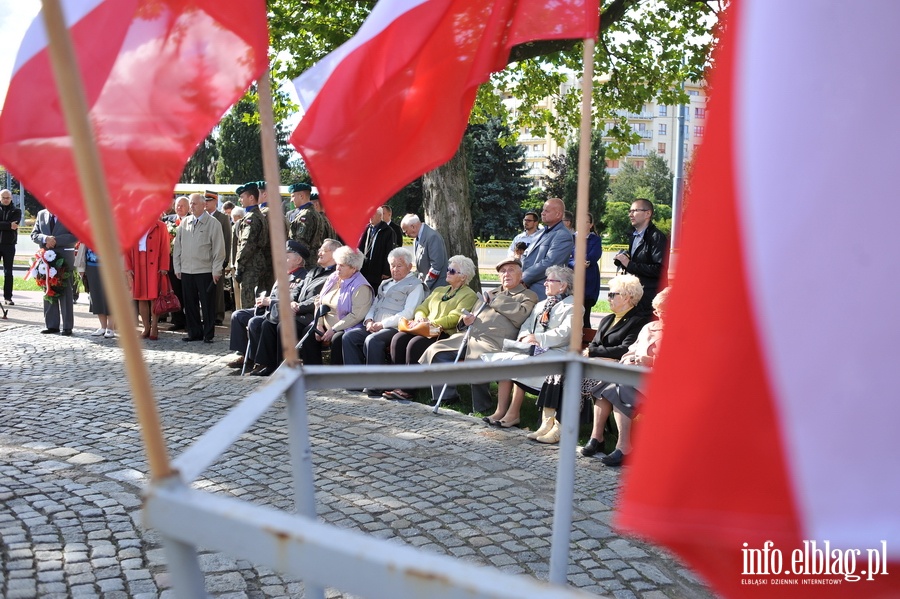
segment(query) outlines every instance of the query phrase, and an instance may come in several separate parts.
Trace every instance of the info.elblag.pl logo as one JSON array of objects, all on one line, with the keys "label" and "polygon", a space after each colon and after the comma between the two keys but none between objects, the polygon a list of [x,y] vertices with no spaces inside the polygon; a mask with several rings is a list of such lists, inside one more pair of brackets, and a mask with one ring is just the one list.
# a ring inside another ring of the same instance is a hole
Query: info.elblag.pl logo
[{"label": "info.elblag.pl logo", "polygon": [[848,549],[832,548],[830,541],[826,540],[821,544],[814,540],[804,540],[802,548],[793,549],[787,559],[783,553],[772,541],[766,541],[761,548],[750,548],[748,543],[742,543],[743,576],[773,576],[778,578],[742,578],[742,584],[762,585],[773,584],[841,584],[845,582],[872,581],[877,576],[887,575],[887,543],[882,539],[880,547],[867,549]]}]

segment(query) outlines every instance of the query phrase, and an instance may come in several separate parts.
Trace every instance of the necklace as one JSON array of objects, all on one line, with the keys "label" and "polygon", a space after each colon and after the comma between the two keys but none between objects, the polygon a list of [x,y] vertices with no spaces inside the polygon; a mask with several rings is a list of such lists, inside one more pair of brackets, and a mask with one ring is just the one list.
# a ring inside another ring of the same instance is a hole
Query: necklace
[{"label": "necklace", "polygon": [[442,296],[441,301],[448,301],[448,300],[453,298],[458,293],[459,289],[460,288],[454,289],[452,287]]}]

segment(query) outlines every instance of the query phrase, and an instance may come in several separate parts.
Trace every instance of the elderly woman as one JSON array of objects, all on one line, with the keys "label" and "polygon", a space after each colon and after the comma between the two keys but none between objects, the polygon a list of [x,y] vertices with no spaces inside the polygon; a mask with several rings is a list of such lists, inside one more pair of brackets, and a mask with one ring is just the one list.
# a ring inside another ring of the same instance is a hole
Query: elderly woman
[{"label": "elderly woman", "polygon": [[[564,353],[568,344],[572,328],[572,315],[574,299],[571,295],[574,273],[569,267],[553,266],[546,269],[546,278],[544,282],[547,299],[538,303],[526,321],[520,327],[517,339],[522,352],[505,351],[480,356],[483,361],[492,362],[523,359],[529,356],[549,352]],[[508,428],[517,426],[520,420],[520,410],[526,391],[537,394],[546,377],[540,376],[514,380],[499,381],[498,386],[498,398],[497,407],[493,414],[482,419],[488,424]]]},{"label": "elderly woman", "polygon": [[[455,332],[463,310],[471,311],[477,300],[477,295],[467,284],[475,275],[475,266],[472,260],[465,256],[457,255],[449,258],[446,278],[448,285],[436,287],[426,299],[415,310],[411,325],[427,324],[439,327],[441,331],[437,337],[426,337],[400,331],[394,335],[390,344],[391,361],[395,364],[416,364],[429,346],[438,340],[449,337],[448,332]],[[390,399],[409,399],[413,396],[409,391],[397,388],[382,395]]]},{"label": "elderly woman", "polygon": [[345,331],[363,328],[362,322],[373,302],[373,290],[360,272],[364,259],[363,253],[347,246],[342,246],[332,253],[336,264],[336,270],[325,282],[316,302],[316,309],[319,316],[310,326],[313,330],[306,335],[300,349],[301,358],[305,364],[322,364],[322,346],[331,343],[331,365],[339,365],[343,363],[341,338]]},{"label": "elderly woman", "polygon": [[[380,284],[374,301],[363,320],[364,327],[346,331],[342,337],[344,364],[384,364],[392,338],[398,333],[397,326],[402,318],[411,319],[417,307],[425,297],[425,286],[412,273],[414,257],[410,249],[400,247],[390,251],[387,258],[390,268],[391,278]],[[378,391],[370,390],[369,395],[381,398],[384,389]]]},{"label": "elderly woman", "polygon": [[[635,387],[613,383],[598,383],[589,391],[594,399],[594,418],[591,438],[581,451],[582,455],[591,456],[602,451],[605,423],[612,410],[619,434],[615,450],[608,455],[600,458],[601,462],[610,467],[622,466],[631,449],[630,431],[633,415],[638,403],[643,401],[644,397]],[[652,367],[658,354],[660,341],[662,337],[666,304],[670,288],[666,288],[652,300],[653,313],[658,317],[658,321],[651,321],[642,328],[636,340],[619,361],[624,364]]]},{"label": "elderly woman", "polygon": [[[643,289],[638,278],[633,275],[617,275],[610,280],[608,297],[611,313],[602,319],[594,339],[583,352],[585,356],[617,361],[627,352],[628,348],[636,339],[641,328],[647,321],[646,317],[638,314],[635,309],[643,294]],[[542,443],[552,444],[558,442],[560,437],[559,423],[556,416],[561,404],[563,383],[563,375],[552,375],[546,379],[541,389],[537,405],[542,408],[542,426],[537,430],[527,437]],[[582,382],[582,393],[586,388],[590,392],[600,381],[587,379]]]}]

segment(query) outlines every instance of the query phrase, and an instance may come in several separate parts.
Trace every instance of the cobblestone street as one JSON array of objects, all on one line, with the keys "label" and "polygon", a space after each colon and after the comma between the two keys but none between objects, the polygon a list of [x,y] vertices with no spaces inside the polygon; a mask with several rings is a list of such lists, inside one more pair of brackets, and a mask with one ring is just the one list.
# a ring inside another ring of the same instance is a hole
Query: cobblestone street
[{"label": "cobblestone street", "polygon": [[[10,599],[35,597],[174,598],[158,533],[142,528],[140,492],[146,481],[147,464],[116,339],[88,336],[97,325],[83,303],[77,304],[75,336],[43,335],[40,295],[17,293],[8,320],[0,321],[0,553],[0,596]],[[499,430],[459,413],[433,416],[426,405],[373,399],[340,390],[312,393],[308,402],[320,521],[510,572],[547,578],[557,449],[527,441],[523,429]],[[578,457],[568,583],[585,591],[619,598],[712,597],[692,573],[660,549],[618,535],[610,527],[621,474],[593,459]],[[214,344],[182,343],[183,333],[161,332],[160,341],[143,343],[170,452],[174,457],[266,378],[228,376],[227,328],[218,327]],[[199,480],[196,487],[291,511],[293,504],[284,404],[280,402]],[[209,593],[218,597],[303,597],[303,584],[247,562],[203,550],[201,557]],[[329,590],[329,597],[342,597],[338,590]]]}]

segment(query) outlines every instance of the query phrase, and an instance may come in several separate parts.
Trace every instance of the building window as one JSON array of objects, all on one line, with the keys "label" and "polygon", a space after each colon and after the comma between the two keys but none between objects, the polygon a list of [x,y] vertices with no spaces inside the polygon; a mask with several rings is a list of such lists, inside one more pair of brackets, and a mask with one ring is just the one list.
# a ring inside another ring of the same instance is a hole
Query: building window
[{"label": "building window", "polygon": [[630,163],[637,169],[643,169],[645,165],[645,161],[641,160],[637,160]]},{"label": "building window", "polygon": [[699,96],[700,94],[698,90],[688,90],[688,92],[687,92],[689,96]]},{"label": "building window", "polygon": [[658,107],[658,115],[661,117],[666,117],[667,115],[667,106],[662,105]]},{"label": "building window", "polygon": [[658,143],[658,153],[661,154],[665,154],[666,152],[666,143]]},{"label": "building window", "polygon": [[695,137],[702,137],[704,132],[704,126],[695,126],[694,129],[694,133]]},{"label": "building window", "polygon": [[667,135],[667,124],[665,124],[661,123],[660,125],[659,123],[658,135],[662,136]]},{"label": "building window", "polygon": [[694,116],[698,118],[705,118],[705,107],[695,107],[694,112]]},{"label": "building window", "polygon": [[606,162],[606,167],[611,169],[614,168],[619,168],[619,160],[617,159],[607,159]]}]

